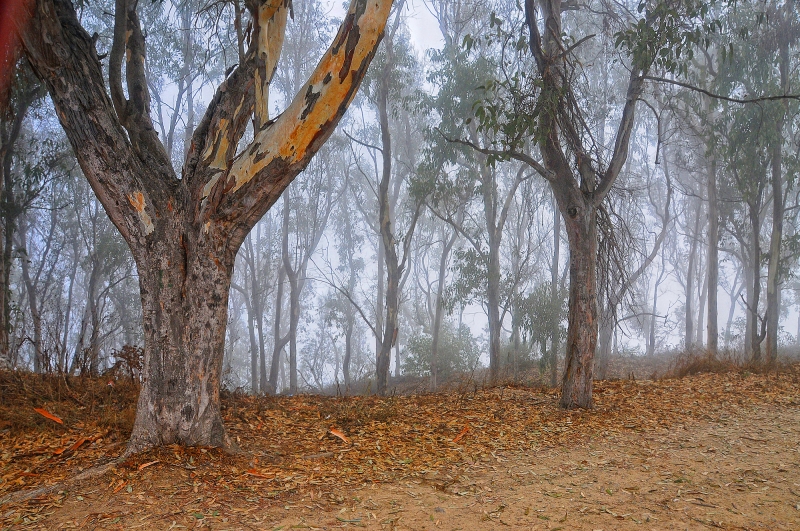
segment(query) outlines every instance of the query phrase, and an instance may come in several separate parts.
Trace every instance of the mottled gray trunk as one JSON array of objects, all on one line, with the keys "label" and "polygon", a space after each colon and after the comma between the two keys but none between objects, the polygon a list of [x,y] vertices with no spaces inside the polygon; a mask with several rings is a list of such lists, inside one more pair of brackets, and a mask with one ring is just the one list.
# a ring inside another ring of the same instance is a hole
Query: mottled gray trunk
[{"label": "mottled gray trunk", "polygon": [[386,280],[384,298],[384,315],[383,332],[380,338],[376,360],[377,394],[385,394],[388,388],[389,370],[391,359],[391,350],[398,334],[398,319],[400,271],[393,230],[389,189],[392,172],[392,150],[388,112],[388,72],[385,71],[379,83],[377,100],[382,150],[382,171],[378,194],[379,206],[379,226],[383,252]]},{"label": "mottled gray trunk", "polygon": [[284,285],[286,277],[285,269],[281,266],[279,270],[275,300],[274,319],[273,350],[268,382],[264,380],[265,373],[265,369],[262,364],[262,381],[261,392],[265,392],[277,394],[278,390],[278,381],[281,358],[281,353],[288,341],[288,335],[281,336],[281,326]]},{"label": "mottled gray trunk", "polygon": [[684,317],[684,344],[687,351],[693,350],[695,336],[695,324],[694,305],[697,253],[702,210],[698,199],[692,202],[695,210],[694,215],[694,225],[693,230],[690,236],[689,251],[686,273]]},{"label": "mottled gray trunk", "polygon": [[443,240],[442,248],[442,252],[440,256],[434,314],[433,325],[431,333],[431,344],[430,387],[431,391],[436,391],[438,384],[438,365],[440,334],[444,313],[444,291],[449,255],[457,238],[458,234],[455,230],[447,240]]},{"label": "mottled gray trunk", "polygon": [[749,267],[751,283],[747,295],[747,319],[746,323],[749,337],[749,342],[746,347],[750,358],[754,363],[761,363],[761,343],[763,339],[759,331],[759,322],[758,307],[760,302],[761,288],[761,263],[760,230],[761,223],[760,216],[760,200],[748,205],[748,210],[751,232],[750,249],[749,254],[750,262]]},{"label": "mottled gray trunk", "polygon": [[700,269],[698,272],[698,282],[702,277],[703,281],[699,292],[698,317],[696,323],[698,324],[696,331],[695,346],[698,348],[703,348],[704,332],[702,325],[705,321],[705,311],[708,292],[708,275],[702,268],[702,264],[699,259]]},{"label": "mottled gray trunk", "polygon": [[179,444],[232,447],[222,422],[219,396],[228,308],[228,299],[233,263],[232,253],[220,253],[218,246],[224,245],[224,234],[218,234],[216,238],[199,238],[197,229],[181,230],[181,224],[177,222],[175,230],[151,234],[147,257],[137,256],[142,305],[145,345],[143,378],[134,427],[128,449],[133,452],[156,445]]}]

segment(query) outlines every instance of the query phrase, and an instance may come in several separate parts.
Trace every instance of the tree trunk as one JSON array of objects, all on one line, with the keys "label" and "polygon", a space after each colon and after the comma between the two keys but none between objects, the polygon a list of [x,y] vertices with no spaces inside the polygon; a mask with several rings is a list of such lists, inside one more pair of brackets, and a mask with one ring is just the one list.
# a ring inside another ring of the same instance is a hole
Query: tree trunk
[{"label": "tree trunk", "polygon": [[228,300],[233,264],[231,253],[220,254],[218,245],[224,242],[222,233],[216,236],[223,242],[198,237],[199,231],[191,227],[182,230],[179,223],[175,229],[151,235],[150,244],[152,251],[147,258],[137,260],[144,321],[145,355],[143,377],[136,418],[128,449],[133,453],[152,446],[173,444],[232,447],[221,418],[219,395],[227,318]]},{"label": "tree trunk", "polygon": [[559,207],[563,214],[570,246],[570,276],[568,330],[566,348],[566,360],[562,384],[562,393],[560,404],[562,408],[593,408],[592,390],[594,358],[597,344],[598,328],[597,285],[597,216],[596,207],[591,203],[582,200],[580,204],[562,204],[559,200]]},{"label": "tree trunk", "polygon": [[289,339],[289,393],[293,395],[298,393],[297,336],[300,314],[300,293],[302,288],[298,284],[296,274],[294,276],[294,283],[290,283],[290,320],[288,337]]},{"label": "tree trunk", "polygon": [[[778,339],[780,316],[780,289],[781,247],[783,231],[784,209],[785,211],[782,177],[782,162],[784,126],[788,101],[778,103],[782,106],[779,118],[775,122],[775,131],[772,149],[771,180],[772,194],[772,228],[770,242],[767,283],[766,288],[766,361],[771,367],[777,360]],[[788,38],[784,32],[778,36],[779,42],[780,70],[781,86],[784,91],[788,91],[789,59]],[[789,3],[783,7],[788,15]]]},{"label": "tree trunk", "polygon": [[[736,274],[731,284],[730,301],[729,311],[726,323],[724,338],[725,347],[729,350],[732,346],[732,327],[738,301],[747,282],[746,280],[740,284],[739,282],[741,275],[741,268],[736,268]],[[737,285],[739,286],[737,290]]]},{"label": "tree trunk", "polygon": [[[25,285],[28,297],[28,303],[34,329],[33,343],[34,353],[33,359],[34,363],[34,372],[38,373],[48,371],[52,368],[49,364],[46,368],[44,365],[45,360],[42,345],[42,327],[41,310],[37,295],[38,287],[30,275],[30,262],[26,254],[20,261],[23,281]],[[22,244],[22,248],[27,251],[27,222],[20,223],[20,239]]]},{"label": "tree trunk", "polygon": [[288,340],[288,334],[281,337],[281,329],[283,296],[284,286],[286,275],[285,269],[281,266],[279,270],[276,293],[276,303],[274,311],[274,328],[273,351],[268,382],[265,382],[263,378],[265,370],[262,365],[262,384],[261,388],[262,392],[268,392],[274,394],[278,394],[278,378],[279,374],[281,353]]},{"label": "tree trunk", "polygon": [[250,370],[251,392],[252,394],[257,395],[259,391],[258,369],[259,365],[258,347],[256,339],[255,331],[254,316],[252,310],[252,305],[248,302],[246,306],[248,323],[248,331],[250,346]]},{"label": "tree trunk", "polygon": [[444,313],[444,287],[446,279],[447,267],[450,252],[457,238],[458,234],[455,230],[447,240],[443,240],[442,251],[440,258],[433,324],[431,335],[431,340],[430,391],[436,391],[438,384],[438,363],[440,334]]},{"label": "tree trunk", "polygon": [[64,319],[59,356],[59,370],[62,372],[67,372],[71,362],[69,358],[68,344],[73,305],[74,291],[75,284],[79,262],[79,245],[80,239],[73,235],[72,242],[72,253],[66,307],[64,311]]},{"label": "tree trunk", "polygon": [[381,349],[383,338],[385,295],[385,250],[382,236],[379,229],[379,236],[377,258],[377,281],[375,307],[375,348],[376,358]]},{"label": "tree trunk", "polygon": [[686,276],[685,297],[685,332],[684,343],[686,351],[691,351],[693,347],[695,337],[694,322],[694,296],[695,274],[701,215],[701,209],[699,201],[694,201],[695,211],[694,229],[691,236],[690,249],[688,259]]},{"label": "tree trunk", "polygon": [[392,172],[392,150],[388,111],[389,77],[389,68],[391,53],[390,44],[387,40],[387,59],[379,84],[377,98],[378,115],[381,135],[382,174],[378,192],[379,210],[379,227],[383,249],[386,278],[385,291],[385,301],[384,330],[379,342],[379,347],[376,358],[376,390],[378,394],[384,395],[388,388],[389,371],[391,360],[391,350],[398,334],[399,286],[401,274],[399,267],[395,238],[392,227],[392,217],[389,189]]},{"label": "tree trunk", "polygon": [[349,394],[351,384],[350,365],[352,357],[353,343],[354,320],[349,318],[348,320],[345,332],[345,352],[342,363],[342,371],[345,390],[345,394]]},{"label": "tree trunk", "polygon": [[763,339],[759,332],[759,321],[758,308],[760,300],[761,286],[761,258],[760,235],[760,200],[756,202],[748,202],[749,219],[751,227],[751,236],[749,257],[750,261],[749,269],[751,274],[750,278],[751,284],[748,289],[747,314],[747,323],[749,342],[746,348],[749,352],[749,358],[755,363],[761,363],[761,343]]},{"label": "tree trunk", "polygon": [[552,320],[552,329],[550,333],[550,353],[549,357],[550,373],[550,387],[556,387],[557,382],[558,353],[560,342],[560,316],[561,302],[559,294],[559,273],[561,226],[561,215],[557,204],[554,199],[553,209],[554,219],[554,237],[553,241],[554,249],[551,265],[551,310],[560,313],[557,317]]},{"label": "tree trunk", "polygon": [[702,282],[699,294],[698,317],[696,322],[698,325],[696,331],[695,346],[699,348],[703,348],[703,332],[702,323],[705,322],[705,313],[708,290],[708,274],[702,274],[702,262],[698,261],[700,271],[698,271],[698,283],[702,277],[703,282]]},{"label": "tree trunk", "polygon": [[289,329],[288,333],[289,355],[289,392],[292,396],[298,392],[297,369],[297,331],[300,310],[299,305],[300,287],[298,283],[297,272],[292,267],[289,248],[290,216],[289,194],[284,194],[283,211],[283,224],[282,245],[283,269],[289,284]]},{"label": "tree trunk", "polygon": [[[36,75],[48,88],[59,118],[87,180],[134,255],[139,273],[145,340],[145,365],[136,418],[127,453],[138,452],[155,445],[175,443],[231,447],[221,419],[219,398],[229,290],[235,254],[246,236],[328,139],[351,102],[380,41],[391,6],[390,0],[353,0],[332,43],[305,84],[279,116],[269,117],[269,90],[285,36],[290,2],[247,3],[254,24],[246,58],[233,68],[215,94],[191,139],[181,176],[177,175],[150,118],[150,99],[146,69],[145,39],[135,0],[116,0],[112,45],[108,60],[108,90],[93,38],[83,29],[70,0],[32,0],[30,24],[21,31],[23,48]],[[237,149],[250,123],[255,135],[244,149]]]},{"label": "tree trunk", "polygon": [[[500,281],[499,238],[490,236],[489,243],[487,286],[487,310],[489,333],[489,348],[490,362],[489,367],[490,383],[497,383],[500,371],[500,349],[502,326],[500,315]],[[489,227],[489,233],[494,232],[493,227]]]},{"label": "tree trunk", "polygon": [[[345,393],[349,395],[351,384],[350,366],[352,358],[353,348],[353,338],[355,330],[356,318],[356,310],[353,304],[348,302],[345,317],[345,353],[342,362],[342,371],[345,389]],[[354,262],[354,258],[352,254],[348,253],[347,258],[349,265],[348,293],[353,293],[357,283],[357,271]]]},{"label": "tree trunk", "polygon": [[717,165],[713,154],[710,154],[711,159],[708,163],[707,170],[707,183],[709,228],[708,233],[707,281],[708,289],[707,343],[706,347],[710,355],[716,356],[718,352],[719,329],[718,324],[718,297],[719,275],[719,211],[716,174]]}]

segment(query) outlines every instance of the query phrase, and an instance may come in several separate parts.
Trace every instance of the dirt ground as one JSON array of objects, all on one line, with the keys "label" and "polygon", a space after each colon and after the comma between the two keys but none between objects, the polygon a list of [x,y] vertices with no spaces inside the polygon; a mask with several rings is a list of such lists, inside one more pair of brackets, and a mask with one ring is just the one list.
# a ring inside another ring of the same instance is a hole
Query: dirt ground
[{"label": "dirt ground", "polygon": [[[431,395],[392,402],[341,402],[305,397],[286,398],[259,409],[246,402],[225,410],[231,433],[242,442],[243,454],[231,457],[212,450],[171,447],[147,454],[90,480],[67,483],[56,491],[22,503],[9,503],[0,490],[0,529],[329,529],[352,528],[412,530],[533,529],[539,530],[800,529],[800,379],[797,371],[783,377],[752,375],[699,375],[678,380],[602,382],[597,386],[597,410],[590,412],[558,411],[553,393],[523,389],[476,391],[471,395]],[[100,461],[120,450],[119,444],[88,443],[83,458],[78,448],[71,457],[56,463],[52,456],[22,470],[19,442],[8,432],[0,437],[5,492],[20,492],[69,475]],[[334,420],[344,438],[332,436],[328,427]],[[62,444],[70,442],[69,433],[60,433]],[[37,435],[45,443],[47,432]]]}]

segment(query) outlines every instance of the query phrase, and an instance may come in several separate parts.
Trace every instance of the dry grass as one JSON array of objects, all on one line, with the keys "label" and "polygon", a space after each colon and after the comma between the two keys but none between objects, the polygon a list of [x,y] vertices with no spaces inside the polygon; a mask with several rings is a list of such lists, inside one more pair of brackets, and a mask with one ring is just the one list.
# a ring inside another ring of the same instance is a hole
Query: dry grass
[{"label": "dry grass", "polygon": [[47,404],[53,413],[73,425],[80,422],[95,424],[114,433],[129,434],[132,428],[135,415],[135,407],[139,389],[130,379],[115,380],[109,385],[110,380],[102,378],[69,377],[62,375],[41,375],[19,372],[0,372],[0,412],[0,432],[16,432],[40,429],[50,431],[54,426],[53,422],[39,415],[31,415],[31,411]]},{"label": "dry grass", "polygon": [[720,374],[727,373],[750,374],[774,374],[791,370],[794,364],[791,360],[781,360],[773,364],[755,362],[746,358],[741,352],[730,350],[722,350],[715,355],[705,350],[694,350],[676,355],[670,365],[669,369],[662,377],[667,378],[682,378],[699,374]]}]

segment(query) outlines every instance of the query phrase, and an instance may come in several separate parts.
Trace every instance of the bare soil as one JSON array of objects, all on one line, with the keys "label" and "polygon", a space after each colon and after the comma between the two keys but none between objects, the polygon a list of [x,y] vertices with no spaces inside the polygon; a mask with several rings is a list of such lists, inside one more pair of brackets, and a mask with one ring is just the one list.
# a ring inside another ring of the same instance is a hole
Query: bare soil
[{"label": "bare soil", "polygon": [[[721,374],[692,376],[678,380],[599,382],[596,409],[591,412],[558,411],[555,393],[526,389],[498,389],[407,398],[347,400],[299,397],[227,404],[226,420],[246,453],[228,457],[214,450],[171,447],[148,453],[90,480],[64,483],[57,491],[22,503],[8,503],[7,495],[67,477],[120,453],[119,443],[87,442],[64,459],[19,450],[23,440],[36,436],[44,448],[72,443],[68,432],[58,433],[60,443],[48,444],[48,423],[29,433],[0,433],[0,529],[329,529],[352,528],[412,530],[533,529],[541,530],[800,529],[800,379],[796,368],[784,375]],[[332,425],[347,441],[330,432]]]}]

